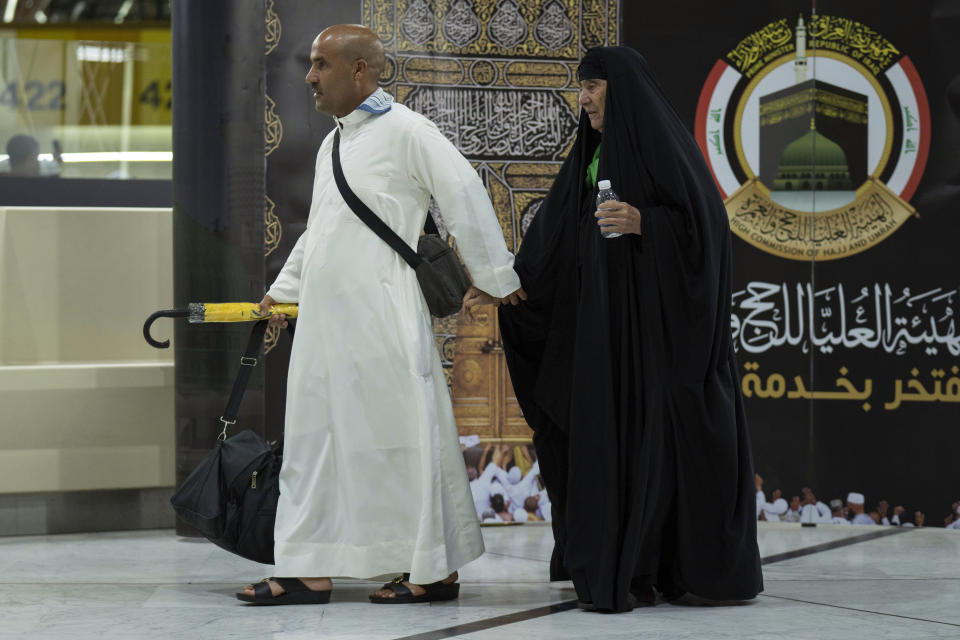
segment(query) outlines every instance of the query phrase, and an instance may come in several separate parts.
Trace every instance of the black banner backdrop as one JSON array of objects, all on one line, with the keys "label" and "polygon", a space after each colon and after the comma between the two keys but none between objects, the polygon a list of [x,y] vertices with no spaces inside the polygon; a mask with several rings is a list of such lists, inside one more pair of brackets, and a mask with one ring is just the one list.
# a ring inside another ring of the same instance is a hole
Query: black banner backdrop
[{"label": "black banner backdrop", "polygon": [[678,110],[697,137],[726,200],[735,236],[734,328],[757,468],[768,492],[781,487],[787,499],[807,485],[825,502],[853,491],[865,493],[868,512],[881,500],[926,513],[926,525],[940,525],[960,492],[952,472],[960,435],[956,429],[960,415],[960,334],[957,330],[960,202],[960,44],[960,2],[924,1],[906,4],[829,0],[812,2],[661,3],[624,7],[623,41],[645,54]]}]

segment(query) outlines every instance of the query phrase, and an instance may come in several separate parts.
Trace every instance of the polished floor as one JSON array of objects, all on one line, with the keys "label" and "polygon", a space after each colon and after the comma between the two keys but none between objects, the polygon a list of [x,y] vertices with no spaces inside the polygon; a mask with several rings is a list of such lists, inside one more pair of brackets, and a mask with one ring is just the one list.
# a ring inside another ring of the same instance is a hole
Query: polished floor
[{"label": "polished floor", "polygon": [[759,537],[767,590],[752,604],[726,607],[684,607],[666,604],[618,615],[587,613],[571,607],[574,591],[551,586],[546,579],[552,541],[548,526],[529,525],[483,528],[488,552],[461,572],[463,586],[460,601],[431,605],[381,606],[368,603],[366,596],[379,583],[355,580],[338,581],[329,606],[263,607],[244,605],[232,596],[238,586],[269,574],[271,570],[229,555],[208,543],[183,539],[168,531],[0,538],[0,638],[67,638],[75,640],[98,638],[308,639],[321,638],[368,640],[410,638],[429,640],[452,637],[546,639],[813,639],[960,638],[960,532],[935,528],[914,530],[830,525],[804,529],[798,525],[761,523]]}]

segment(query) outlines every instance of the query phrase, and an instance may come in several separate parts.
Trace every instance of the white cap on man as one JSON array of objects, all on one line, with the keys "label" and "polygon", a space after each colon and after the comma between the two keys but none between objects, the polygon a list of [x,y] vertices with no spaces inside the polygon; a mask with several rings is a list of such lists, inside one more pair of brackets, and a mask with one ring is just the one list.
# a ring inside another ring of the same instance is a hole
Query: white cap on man
[{"label": "white cap on man", "polygon": [[863,505],[865,502],[865,497],[862,493],[854,492],[850,492],[847,497],[847,502],[851,504]]}]

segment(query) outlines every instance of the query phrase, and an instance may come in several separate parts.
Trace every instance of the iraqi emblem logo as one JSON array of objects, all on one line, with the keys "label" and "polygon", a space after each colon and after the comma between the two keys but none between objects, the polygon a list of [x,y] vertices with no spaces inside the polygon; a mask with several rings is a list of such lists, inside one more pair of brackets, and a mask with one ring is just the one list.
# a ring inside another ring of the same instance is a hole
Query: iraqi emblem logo
[{"label": "iraqi emblem logo", "polygon": [[887,238],[915,212],[909,202],[917,188],[926,163],[931,136],[929,106],[920,78],[911,60],[883,36],[862,23],[847,18],[813,14],[806,25],[802,16],[793,25],[786,17],[749,35],[714,65],[700,94],[694,133],[725,201],[732,230],[745,241],[776,256],[799,260],[843,258],[872,247]]}]

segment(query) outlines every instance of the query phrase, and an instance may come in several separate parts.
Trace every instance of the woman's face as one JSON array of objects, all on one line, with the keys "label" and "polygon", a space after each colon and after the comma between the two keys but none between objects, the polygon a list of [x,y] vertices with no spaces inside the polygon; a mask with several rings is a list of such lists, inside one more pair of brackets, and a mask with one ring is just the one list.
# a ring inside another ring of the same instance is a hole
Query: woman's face
[{"label": "woman's face", "polygon": [[580,82],[581,88],[578,102],[586,113],[590,121],[591,127],[598,131],[602,132],[605,103],[605,97],[607,85],[607,81],[602,79],[586,79]]}]

